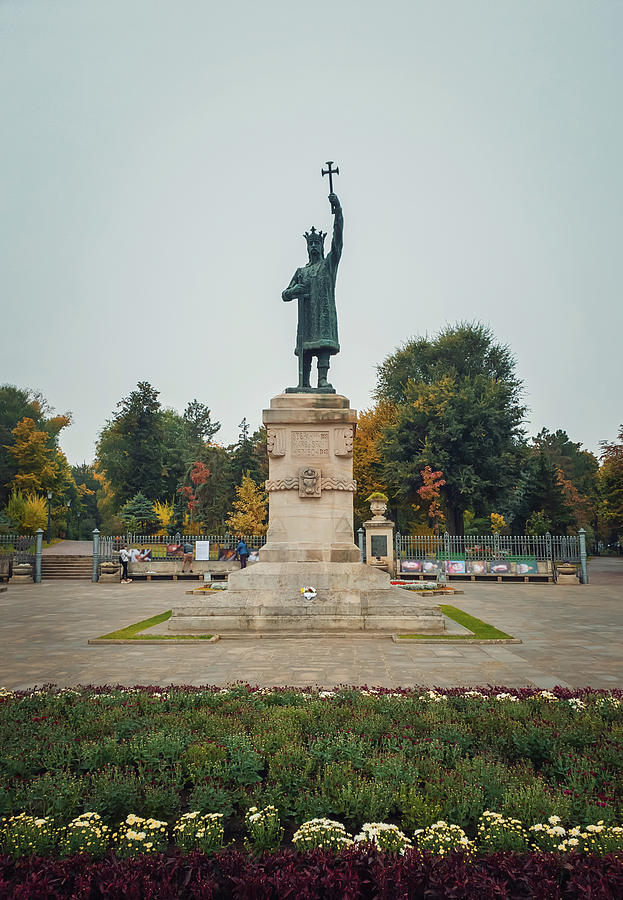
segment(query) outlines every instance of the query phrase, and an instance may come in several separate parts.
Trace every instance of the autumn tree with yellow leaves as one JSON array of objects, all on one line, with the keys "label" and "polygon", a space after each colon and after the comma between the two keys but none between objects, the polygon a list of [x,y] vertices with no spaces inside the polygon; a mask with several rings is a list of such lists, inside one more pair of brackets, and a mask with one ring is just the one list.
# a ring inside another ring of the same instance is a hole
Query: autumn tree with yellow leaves
[{"label": "autumn tree with yellow leaves", "polygon": [[227,520],[227,528],[236,535],[265,535],[268,526],[266,522],[268,499],[265,493],[248,474],[244,474],[240,485],[236,487],[236,499],[233,504],[234,510]]}]

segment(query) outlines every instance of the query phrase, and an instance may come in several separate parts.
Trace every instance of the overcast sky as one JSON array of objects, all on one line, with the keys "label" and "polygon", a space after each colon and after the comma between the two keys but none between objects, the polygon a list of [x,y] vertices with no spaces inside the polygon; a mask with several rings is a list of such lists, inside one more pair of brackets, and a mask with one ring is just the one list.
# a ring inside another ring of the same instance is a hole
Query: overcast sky
[{"label": "overcast sky", "polygon": [[623,8],[622,0],[407,0],[383,2],[207,2],[203,0],[0,0],[0,265],[2,293],[0,381],[40,390],[58,411],[72,410],[74,421],[61,440],[71,462],[92,461],[98,431],[140,379],[159,388],[163,404],[181,410],[195,397],[210,407],[224,443],[235,442],[243,416],[256,428],[269,398],[296,382],[296,305],[281,302],[281,292],[307,256],[303,232],[313,224],[328,231],[331,219],[322,164],[330,158],[341,168],[335,185],[345,212],[345,241],[336,294],[342,352],[332,360],[330,380],[359,410],[370,406],[376,366],[404,340],[464,319],[484,321],[514,352],[529,411],[528,432],[561,428],[595,452],[601,439],[613,440],[623,419],[621,345],[622,328],[623,130],[621,113]]}]

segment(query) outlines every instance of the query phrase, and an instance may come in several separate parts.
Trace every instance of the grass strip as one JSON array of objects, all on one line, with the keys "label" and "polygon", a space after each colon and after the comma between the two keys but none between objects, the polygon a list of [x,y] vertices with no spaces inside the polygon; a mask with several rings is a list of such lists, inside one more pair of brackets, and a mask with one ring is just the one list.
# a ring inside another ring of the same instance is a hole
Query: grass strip
[{"label": "grass strip", "polygon": [[167,621],[171,617],[172,611],[169,610],[165,612],[113,632],[100,636],[99,640],[161,640],[165,641],[170,640],[209,640],[213,635],[175,635],[147,634],[139,633]]},{"label": "grass strip", "polygon": [[473,634],[447,635],[415,634],[397,635],[400,639],[461,641],[468,640],[513,640],[513,637],[503,632],[491,625],[451,605],[441,603],[440,608],[443,614],[458,624],[468,629]]}]

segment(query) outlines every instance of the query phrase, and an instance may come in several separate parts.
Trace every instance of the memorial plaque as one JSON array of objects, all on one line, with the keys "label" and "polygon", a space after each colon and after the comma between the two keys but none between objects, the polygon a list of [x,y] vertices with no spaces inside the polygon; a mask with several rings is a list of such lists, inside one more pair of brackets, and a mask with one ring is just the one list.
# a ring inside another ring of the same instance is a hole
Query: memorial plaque
[{"label": "memorial plaque", "polygon": [[374,557],[387,557],[387,535],[371,535],[371,555]]},{"label": "memorial plaque", "polygon": [[329,435],[328,431],[323,432],[307,431],[292,431],[292,455],[300,457],[328,457],[329,453]]}]

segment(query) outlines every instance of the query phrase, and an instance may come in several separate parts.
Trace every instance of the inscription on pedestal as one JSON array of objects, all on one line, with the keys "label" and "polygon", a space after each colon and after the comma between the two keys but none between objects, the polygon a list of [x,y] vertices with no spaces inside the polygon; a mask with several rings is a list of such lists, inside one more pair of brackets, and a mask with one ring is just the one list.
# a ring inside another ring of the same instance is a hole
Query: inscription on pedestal
[{"label": "inscription on pedestal", "polygon": [[387,557],[387,535],[371,535],[371,555],[374,557]]},{"label": "inscription on pedestal", "polygon": [[329,453],[329,432],[301,431],[292,431],[292,455],[300,457],[328,457]]}]

